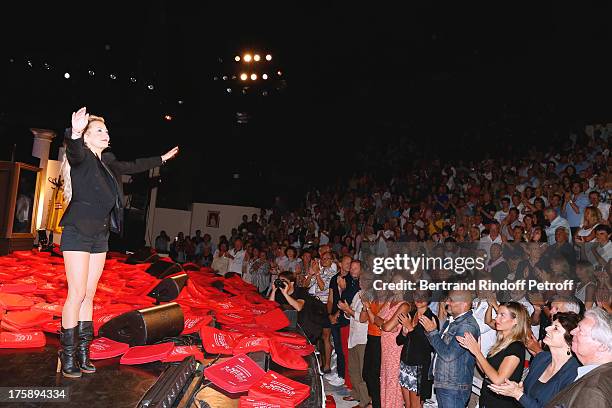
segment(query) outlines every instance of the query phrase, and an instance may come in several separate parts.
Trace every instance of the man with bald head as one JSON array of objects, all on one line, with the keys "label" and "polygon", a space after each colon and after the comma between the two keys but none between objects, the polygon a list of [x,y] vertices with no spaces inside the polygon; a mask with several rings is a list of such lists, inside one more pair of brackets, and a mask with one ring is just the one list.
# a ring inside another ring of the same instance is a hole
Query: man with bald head
[{"label": "man with bald head", "polygon": [[466,408],[470,397],[475,365],[475,360],[472,354],[458,343],[456,336],[463,336],[468,332],[476,338],[480,337],[480,330],[477,322],[472,313],[472,293],[467,291],[450,291],[445,303],[448,308],[450,317],[439,332],[434,321],[424,316],[420,317],[419,321],[427,333],[427,337],[436,354],[433,366],[434,384],[438,406],[442,408]]}]

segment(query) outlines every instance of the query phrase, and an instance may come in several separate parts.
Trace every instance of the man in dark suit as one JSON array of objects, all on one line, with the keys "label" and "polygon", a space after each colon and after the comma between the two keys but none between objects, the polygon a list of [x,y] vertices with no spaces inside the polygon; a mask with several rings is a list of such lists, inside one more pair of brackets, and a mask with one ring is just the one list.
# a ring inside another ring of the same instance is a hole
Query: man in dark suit
[{"label": "man in dark suit", "polygon": [[584,318],[571,333],[573,336],[572,349],[582,364],[578,369],[578,376],[574,382],[558,394],[547,404],[545,408],[571,408],[575,407],[604,408],[612,407],[612,316],[602,309],[596,307],[586,312]]}]

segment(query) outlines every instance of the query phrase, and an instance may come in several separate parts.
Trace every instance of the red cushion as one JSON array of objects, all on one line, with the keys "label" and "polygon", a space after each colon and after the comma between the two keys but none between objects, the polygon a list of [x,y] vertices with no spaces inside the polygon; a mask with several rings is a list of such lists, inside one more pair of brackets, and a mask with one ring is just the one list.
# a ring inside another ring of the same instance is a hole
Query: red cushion
[{"label": "red cushion", "polygon": [[112,358],[117,357],[126,353],[130,348],[128,344],[119,342],[103,337],[95,339],[91,344],[90,349],[90,357],[95,360]]},{"label": "red cushion", "polygon": [[299,334],[294,332],[271,332],[267,333],[271,339],[275,339],[278,341],[285,343],[300,344],[304,345],[309,343],[306,338]]},{"label": "red cushion", "polygon": [[269,340],[267,336],[255,335],[248,335],[240,338],[235,344],[233,350],[235,355],[236,354],[263,351],[269,354],[270,350]]},{"label": "red cushion", "polygon": [[199,331],[203,325],[209,325],[212,321],[212,316],[208,315],[202,316],[198,316],[191,314],[187,314],[184,319],[184,331],[180,334],[191,334]]},{"label": "red cushion", "polygon": [[26,332],[33,332],[40,331],[42,327],[38,326],[34,326],[26,328],[16,326],[10,323],[3,319],[0,323],[0,328],[4,329],[3,330],[17,333]]},{"label": "red cushion", "polygon": [[120,359],[120,363],[128,365],[141,364],[162,360],[167,357],[167,355],[171,353],[174,348],[174,344],[170,342],[153,345],[136,346],[129,349]]},{"label": "red cushion", "polygon": [[235,342],[234,337],[229,333],[210,326],[202,326],[200,330],[200,334],[205,351],[212,354],[233,354],[233,349]]},{"label": "red cushion", "polygon": [[293,350],[275,340],[270,340],[270,352],[272,360],[276,363],[282,366],[290,369],[301,370],[307,370],[308,366],[307,362],[299,355]]},{"label": "red cushion", "polygon": [[46,345],[46,338],[43,332],[39,331],[34,332],[24,332],[20,333],[8,332],[0,332],[0,348],[25,348],[42,347]]},{"label": "red cushion", "polygon": [[304,344],[306,345],[289,343],[279,342],[279,343],[288,348],[292,350],[297,354],[303,357],[311,354],[315,351],[315,347],[311,344]]},{"label": "red cushion", "polygon": [[239,354],[225,361],[216,364],[210,367],[205,368],[204,372],[204,376],[217,386],[230,393],[238,393],[247,391],[265,375],[265,371],[251,359],[244,354]]},{"label": "red cushion", "polygon": [[25,311],[18,311],[10,312],[4,317],[3,321],[17,327],[24,328],[32,327],[41,325],[50,321],[53,319],[53,316],[47,313],[38,311],[29,310]]},{"label": "red cushion", "polygon": [[45,323],[40,326],[43,331],[49,333],[55,334],[59,334],[61,329],[61,321],[62,320],[58,319],[47,323]]},{"label": "red cushion", "polygon": [[254,386],[249,389],[248,395],[252,397],[263,398],[274,398],[283,400],[295,406],[299,404],[310,396],[310,386],[294,381],[271,370],[269,370]]},{"label": "red cushion", "polygon": [[36,284],[13,283],[5,283],[0,285],[0,292],[7,293],[30,293],[34,292],[37,288]]},{"label": "red cushion", "polygon": [[289,326],[290,323],[289,320],[283,311],[279,308],[276,308],[262,315],[256,316],[255,319],[256,323],[260,325],[264,328],[273,331],[279,330]]},{"label": "red cushion", "polygon": [[32,307],[32,310],[40,311],[46,313],[48,313],[54,316],[58,317],[62,315],[62,312],[63,306],[59,304],[39,303]]},{"label": "red cushion", "polygon": [[187,356],[193,355],[197,361],[203,361],[204,359],[203,353],[199,350],[197,346],[190,345],[192,346],[175,346],[171,353],[166,356],[161,362],[175,362],[184,360]]},{"label": "red cushion", "polygon": [[23,296],[18,294],[6,293],[0,293],[0,307],[6,310],[25,310],[30,308],[34,305],[33,301]]},{"label": "red cushion", "polygon": [[288,401],[281,399],[268,397],[266,398],[261,397],[245,396],[240,396],[239,408],[293,408],[296,406]]}]

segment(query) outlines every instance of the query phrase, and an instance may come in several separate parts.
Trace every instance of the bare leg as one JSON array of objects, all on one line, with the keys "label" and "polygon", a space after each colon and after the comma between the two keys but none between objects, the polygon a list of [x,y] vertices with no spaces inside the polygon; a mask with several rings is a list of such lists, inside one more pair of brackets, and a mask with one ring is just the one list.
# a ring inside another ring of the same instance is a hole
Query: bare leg
[{"label": "bare leg", "polygon": [[401,387],[402,396],[404,401],[404,404],[405,408],[412,408],[411,403],[410,395],[411,393],[407,388]]},{"label": "bare leg", "polygon": [[89,266],[86,284],[86,291],[85,296],[80,306],[79,315],[79,321],[92,321],[93,303],[93,299],[95,295],[98,282],[103,270],[105,262],[106,253],[90,254]]},{"label": "bare leg", "polygon": [[64,251],[63,254],[65,264],[65,268],[68,286],[68,294],[62,312],[62,326],[67,329],[75,327],[78,323],[80,307],[86,294],[87,281],[89,266],[90,255],[88,252],[76,251]]},{"label": "bare leg", "polygon": [[421,398],[416,392],[410,391],[409,390],[410,398],[410,407],[413,408],[420,408],[422,407],[422,403]]},{"label": "bare leg", "polygon": [[331,361],[332,345],[330,337],[331,337],[331,328],[323,328],[322,335],[324,346],[324,370],[329,370],[330,368]]}]

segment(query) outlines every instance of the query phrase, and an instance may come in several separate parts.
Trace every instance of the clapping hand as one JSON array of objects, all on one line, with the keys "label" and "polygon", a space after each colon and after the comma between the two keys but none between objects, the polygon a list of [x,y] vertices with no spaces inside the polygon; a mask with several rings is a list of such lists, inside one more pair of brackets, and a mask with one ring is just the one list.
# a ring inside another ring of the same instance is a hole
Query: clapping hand
[{"label": "clapping hand", "polygon": [[526,347],[529,352],[533,355],[543,351],[543,350],[540,344],[533,334],[530,331],[530,335],[527,340],[525,344]]},{"label": "clapping hand", "polygon": [[468,332],[464,332],[464,337],[456,336],[456,338],[460,345],[474,355],[477,355],[481,350],[480,343],[480,339],[476,340],[472,334]]},{"label": "clapping hand", "polygon": [[412,320],[410,316],[404,313],[400,313],[398,316],[398,320],[399,322],[406,331],[406,332],[410,332],[413,331]]},{"label": "clapping hand", "polygon": [[430,319],[423,315],[419,317],[419,322],[424,328],[427,332],[430,332],[436,330],[437,326],[434,320]]},{"label": "clapping hand", "polygon": [[491,384],[487,387],[494,392],[500,395],[509,396],[514,398],[518,401],[524,392],[523,386],[522,382],[518,383],[506,379],[504,383],[499,385]]},{"label": "clapping hand", "polygon": [[72,117],[71,124],[73,133],[78,134],[82,134],[84,130],[87,126],[89,121],[89,115],[86,111],[86,107],[83,107],[77,111],[72,113]]},{"label": "clapping hand", "polygon": [[346,311],[350,310],[350,306],[348,304],[344,299],[340,299],[342,300],[339,300],[337,305],[339,309],[343,311],[344,312],[348,312]]}]

